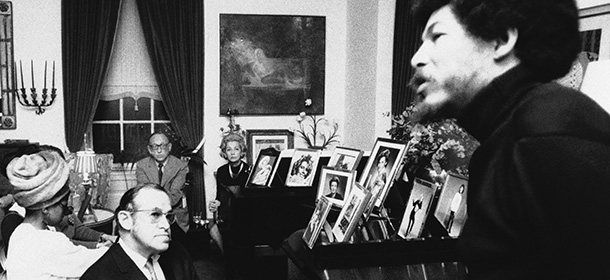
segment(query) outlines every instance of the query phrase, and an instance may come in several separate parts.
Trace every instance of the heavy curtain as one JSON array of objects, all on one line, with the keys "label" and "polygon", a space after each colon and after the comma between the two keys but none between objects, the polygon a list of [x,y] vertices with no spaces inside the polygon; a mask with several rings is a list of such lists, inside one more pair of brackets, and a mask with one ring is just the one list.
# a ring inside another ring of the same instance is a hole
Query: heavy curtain
[{"label": "heavy curtain", "polygon": [[[204,62],[204,29],[203,0],[187,0],[183,1],[167,0],[137,0],[138,8],[146,42],[152,65],[163,101],[173,126],[177,133],[188,147],[195,148],[203,138],[203,110],[204,84],[203,80]],[[192,182],[195,187],[192,194],[195,204],[191,212],[200,212],[206,210],[203,189],[203,172],[202,165],[195,165],[196,169],[191,166]],[[201,149],[198,154],[203,154]]]},{"label": "heavy curtain", "polygon": [[410,64],[411,58],[417,50],[421,42],[420,38],[423,27],[416,24],[410,14],[411,0],[406,1],[396,1],[395,27],[394,34],[393,72],[392,91],[392,115],[401,114],[410,103],[413,102],[415,93],[409,86],[409,82],[414,72]]},{"label": "heavy curtain", "polygon": [[62,55],[63,71],[65,132],[67,145],[71,152],[79,151],[83,143],[83,138],[88,126],[91,122],[101,94],[102,86],[108,67],[118,21],[120,4],[121,0],[101,0],[93,1],[71,0],[62,0]]}]

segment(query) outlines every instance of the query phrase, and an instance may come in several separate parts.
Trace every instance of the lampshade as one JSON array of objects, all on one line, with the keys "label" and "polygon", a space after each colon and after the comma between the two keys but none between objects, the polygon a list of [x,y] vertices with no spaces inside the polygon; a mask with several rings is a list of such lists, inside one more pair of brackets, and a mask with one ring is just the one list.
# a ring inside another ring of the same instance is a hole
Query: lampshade
[{"label": "lampshade", "polygon": [[96,155],[93,151],[78,151],[77,154],[75,166],[75,171],[82,174],[87,176],[88,174],[97,172]]}]

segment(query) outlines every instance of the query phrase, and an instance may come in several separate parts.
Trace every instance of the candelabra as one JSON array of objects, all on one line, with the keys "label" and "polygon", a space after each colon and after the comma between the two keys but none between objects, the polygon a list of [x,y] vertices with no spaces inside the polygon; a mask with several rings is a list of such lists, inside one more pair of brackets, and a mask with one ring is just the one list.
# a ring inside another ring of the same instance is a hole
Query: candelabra
[{"label": "candelabra", "polygon": [[[31,77],[32,87],[30,88],[30,92],[29,99],[26,93],[26,89],[24,85],[23,74],[23,67],[21,61],[20,62],[21,94],[18,93],[17,89],[15,89],[16,94],[19,102],[22,106],[32,108],[36,108],[36,114],[40,115],[45,112],[46,108],[50,107],[53,103],[57,95],[56,93],[57,89],[55,87],[55,61],[53,61],[51,94],[48,96],[47,79],[47,61],[45,61],[44,79],[44,83],[40,101],[38,98],[37,90],[35,86],[34,77],[34,65],[32,59],[31,64]],[[16,88],[18,87],[17,83],[16,66],[14,66],[13,69],[14,84]]]}]

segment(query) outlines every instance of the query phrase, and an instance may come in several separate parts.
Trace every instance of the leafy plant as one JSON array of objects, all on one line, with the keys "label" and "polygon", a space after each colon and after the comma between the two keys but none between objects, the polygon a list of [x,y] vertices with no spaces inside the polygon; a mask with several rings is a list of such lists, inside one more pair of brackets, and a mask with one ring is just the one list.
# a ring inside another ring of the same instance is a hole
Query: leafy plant
[{"label": "leafy plant", "polygon": [[470,157],[479,144],[473,137],[466,132],[452,119],[447,119],[439,121],[422,124],[418,123],[412,123],[410,120],[414,105],[410,105],[402,114],[393,117],[392,126],[388,131],[392,139],[409,144],[406,159],[406,163],[410,170],[415,170],[419,168],[426,168],[432,159],[436,159],[444,170],[467,176]]}]

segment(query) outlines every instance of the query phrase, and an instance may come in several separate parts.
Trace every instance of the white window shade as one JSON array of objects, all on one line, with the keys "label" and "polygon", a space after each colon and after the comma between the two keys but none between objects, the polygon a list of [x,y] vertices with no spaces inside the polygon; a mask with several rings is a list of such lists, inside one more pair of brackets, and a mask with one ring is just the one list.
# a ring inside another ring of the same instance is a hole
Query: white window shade
[{"label": "white window shade", "polygon": [[118,24],[116,37],[105,83],[102,92],[101,100],[108,101],[115,100],[126,97],[130,97],[136,100],[142,97],[147,97],[156,100],[161,100],[157,84],[149,57],[145,42],[143,31],[140,23],[140,19],[135,0],[124,0],[122,2],[120,19]]}]

